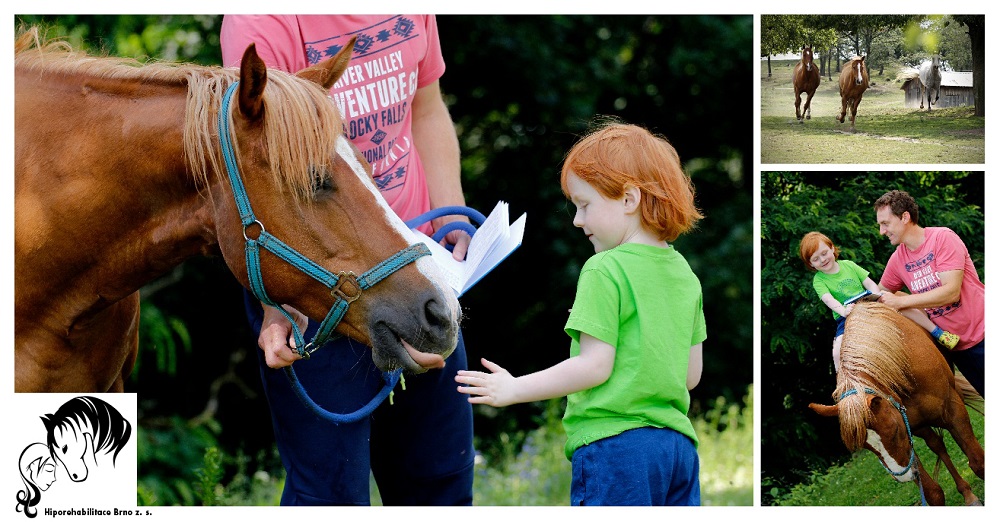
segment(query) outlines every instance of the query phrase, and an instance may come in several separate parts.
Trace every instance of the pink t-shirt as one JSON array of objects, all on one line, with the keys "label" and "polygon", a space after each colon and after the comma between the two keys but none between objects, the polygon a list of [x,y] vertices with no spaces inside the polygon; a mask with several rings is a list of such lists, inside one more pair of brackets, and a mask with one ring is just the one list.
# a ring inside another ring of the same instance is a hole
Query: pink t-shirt
[{"label": "pink t-shirt", "polygon": [[257,53],[269,67],[294,73],[335,55],[353,35],[358,37],[348,69],[330,91],[344,117],[345,131],[371,165],[377,186],[394,211],[405,221],[431,209],[425,174],[412,138],[411,107],[416,90],[438,80],[445,70],[434,15],[285,15],[269,16],[247,15],[225,15],[220,35],[224,66],[238,67],[243,53],[250,43],[255,43]]},{"label": "pink t-shirt", "polygon": [[960,341],[955,349],[962,350],[971,347],[984,339],[985,308],[985,285],[981,282],[964,243],[952,230],[942,227],[924,227],[925,239],[916,251],[911,251],[903,244],[898,245],[888,262],[879,284],[889,290],[898,291],[905,285],[911,294],[922,293],[942,286],[938,273],[954,270],[964,270],[959,300],[951,304],[926,310],[931,320],[940,327],[960,336]]}]

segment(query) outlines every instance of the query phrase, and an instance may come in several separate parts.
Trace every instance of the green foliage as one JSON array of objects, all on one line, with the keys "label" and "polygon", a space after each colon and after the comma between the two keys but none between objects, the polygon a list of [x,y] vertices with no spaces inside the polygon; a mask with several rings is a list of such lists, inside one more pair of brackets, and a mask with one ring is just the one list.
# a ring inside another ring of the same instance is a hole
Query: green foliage
[{"label": "green foliage", "polygon": [[221,487],[220,483],[223,474],[222,463],[222,455],[217,447],[213,446],[205,450],[202,467],[195,470],[196,481],[193,488],[201,504],[207,506],[217,505],[219,493],[218,491]]},{"label": "green foliage", "polygon": [[217,426],[191,426],[182,419],[176,417],[152,423],[144,421],[137,430],[137,459],[140,478],[139,499],[143,506],[153,503],[160,505],[195,505],[198,495],[196,488],[192,486],[196,478],[192,470],[204,464],[205,453],[217,444],[216,439]]},{"label": "green foliage", "polygon": [[139,344],[142,348],[138,357],[131,378],[135,382],[139,377],[140,371],[146,361],[152,359],[155,363],[155,371],[172,376],[177,374],[177,364],[181,354],[191,354],[192,343],[190,334],[185,323],[178,317],[164,314],[162,310],[151,301],[145,300],[140,307],[140,321]]},{"label": "green foliage", "polygon": [[835,383],[831,354],[833,325],[830,314],[812,290],[812,274],[798,257],[798,243],[805,233],[815,230],[825,233],[841,250],[841,258],[851,260],[871,272],[871,278],[877,282],[894,247],[878,234],[872,203],[887,190],[899,188],[910,193],[920,206],[920,225],[950,227],[964,240],[981,278],[985,281],[984,260],[983,173],[945,172],[836,173],[766,172],[762,176],[761,221],[761,293],[762,427],[761,432],[762,466],[765,496],[773,489],[777,492],[809,475],[814,468],[844,456],[835,421],[821,418],[807,409],[808,402],[828,402]]}]

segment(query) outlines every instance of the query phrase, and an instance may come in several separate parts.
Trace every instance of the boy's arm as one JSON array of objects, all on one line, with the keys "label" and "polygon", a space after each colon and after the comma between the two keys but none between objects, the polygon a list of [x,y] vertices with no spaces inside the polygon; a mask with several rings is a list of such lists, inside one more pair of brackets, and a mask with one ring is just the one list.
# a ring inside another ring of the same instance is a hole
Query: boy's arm
[{"label": "boy's arm", "polygon": [[702,373],[703,362],[702,353],[702,343],[698,343],[690,348],[687,378],[687,389],[691,390],[696,387],[700,380]]},{"label": "boy's arm", "polygon": [[610,375],[614,364],[615,348],[611,345],[581,332],[580,337],[580,355],[572,357],[544,370],[516,378],[501,367],[485,359],[481,362],[491,373],[472,371],[459,371],[455,381],[468,386],[458,386],[458,391],[470,395],[468,402],[486,404],[498,407],[559,397],[592,388],[605,382]]},{"label": "boy's arm", "polygon": [[833,311],[842,316],[845,317],[849,314],[849,309],[846,307],[835,298],[833,297],[831,293],[825,293],[821,298],[822,302]]},{"label": "boy's arm", "polygon": [[864,288],[873,294],[878,294],[882,292],[882,288],[869,277],[864,279],[863,284]]}]

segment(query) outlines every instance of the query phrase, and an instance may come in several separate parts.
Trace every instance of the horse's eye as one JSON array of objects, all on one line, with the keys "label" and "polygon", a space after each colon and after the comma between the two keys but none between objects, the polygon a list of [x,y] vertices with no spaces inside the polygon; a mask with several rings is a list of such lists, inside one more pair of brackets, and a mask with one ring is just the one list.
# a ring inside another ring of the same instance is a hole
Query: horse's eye
[{"label": "horse's eye", "polygon": [[64,454],[67,453],[68,449],[68,445],[64,445],[62,448],[62,451]]},{"label": "horse's eye", "polygon": [[331,176],[323,170],[314,169],[311,173],[312,177],[312,190],[314,195],[317,195],[322,192],[331,192],[335,190],[335,185]]}]

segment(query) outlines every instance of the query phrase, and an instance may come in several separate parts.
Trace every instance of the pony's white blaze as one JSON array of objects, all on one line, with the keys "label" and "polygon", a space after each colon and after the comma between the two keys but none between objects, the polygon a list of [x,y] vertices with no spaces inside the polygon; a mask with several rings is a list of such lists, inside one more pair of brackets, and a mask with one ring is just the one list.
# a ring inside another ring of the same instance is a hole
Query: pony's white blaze
[{"label": "pony's white blaze", "polygon": [[859,86],[863,81],[861,69],[861,63],[860,61],[856,63],[855,68],[857,73],[856,82]]},{"label": "pony's white blaze", "polygon": [[[358,159],[350,142],[342,135],[337,141],[337,153],[351,168],[369,190],[382,210],[386,221],[390,226],[406,239],[409,244],[415,244],[419,242],[417,238],[398,215],[393,211],[376,186],[370,172],[367,171]],[[459,304],[454,292],[441,274],[440,269],[433,261],[430,256],[422,256],[414,262],[421,273],[436,286],[446,302],[453,320],[457,320],[459,311]]]},{"label": "pony's white blaze", "polygon": [[[873,429],[867,429],[868,438],[866,442],[879,457],[895,479],[899,482],[903,483],[908,482],[916,478],[916,470],[913,466],[908,470],[906,470],[909,461],[901,465],[895,461],[883,444],[879,435]],[[905,469],[907,473],[903,473]]]}]

